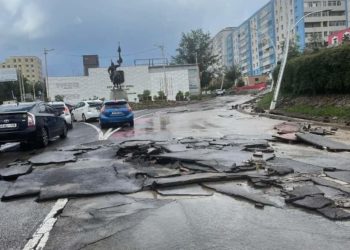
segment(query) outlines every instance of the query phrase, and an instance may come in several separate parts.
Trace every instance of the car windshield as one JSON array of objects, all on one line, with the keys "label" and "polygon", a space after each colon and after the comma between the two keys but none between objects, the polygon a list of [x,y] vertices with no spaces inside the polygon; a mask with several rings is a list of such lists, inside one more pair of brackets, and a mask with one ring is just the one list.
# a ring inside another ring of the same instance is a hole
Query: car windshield
[{"label": "car windshield", "polygon": [[109,109],[113,109],[128,108],[128,106],[127,102],[112,102],[108,103],[105,103],[105,108]]},{"label": "car windshield", "polygon": [[95,102],[88,102],[89,107],[94,107],[99,108],[103,105],[101,103]]},{"label": "car windshield", "polygon": [[1,105],[0,108],[0,112],[18,112],[25,111],[27,112],[31,110],[35,105],[35,104],[12,104],[8,105]]}]

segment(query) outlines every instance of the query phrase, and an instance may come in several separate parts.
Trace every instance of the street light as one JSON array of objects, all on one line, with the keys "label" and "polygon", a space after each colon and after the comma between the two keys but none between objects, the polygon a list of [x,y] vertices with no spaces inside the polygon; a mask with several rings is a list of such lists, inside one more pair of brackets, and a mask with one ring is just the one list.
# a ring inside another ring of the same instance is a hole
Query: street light
[{"label": "street light", "polygon": [[54,49],[48,49],[44,48],[45,63],[46,77],[46,91],[47,99],[49,99],[49,90],[48,75],[47,59],[47,56],[48,52],[54,51]]},{"label": "street light", "polygon": [[288,16],[288,27],[286,41],[285,48],[284,46],[285,51],[283,59],[279,73],[277,83],[275,92],[270,106],[270,110],[274,110],[276,107],[276,105],[278,97],[285,68],[288,56],[290,40],[290,34],[302,20],[306,17],[311,15],[315,13],[323,12],[332,11],[332,9],[327,9],[323,10],[320,10],[311,12],[307,14],[302,17],[295,23],[293,27],[290,28],[290,19]]}]

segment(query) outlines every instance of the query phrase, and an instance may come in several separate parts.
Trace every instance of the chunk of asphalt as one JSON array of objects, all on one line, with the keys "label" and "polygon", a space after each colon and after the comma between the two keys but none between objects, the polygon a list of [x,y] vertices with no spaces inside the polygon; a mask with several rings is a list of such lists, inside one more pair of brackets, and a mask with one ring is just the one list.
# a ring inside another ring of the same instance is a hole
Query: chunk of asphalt
[{"label": "chunk of asphalt", "polygon": [[11,184],[12,183],[5,181],[1,181],[0,179],[0,194],[1,198],[2,196],[6,191]]},{"label": "chunk of asphalt", "polygon": [[314,183],[319,185],[333,188],[339,190],[348,194],[350,194],[350,188],[335,182],[321,178],[317,177],[312,177],[311,179]]},{"label": "chunk of asphalt", "polygon": [[350,145],[345,144],[343,143],[337,142],[323,136],[313,134],[309,133],[297,133],[296,135],[298,139],[322,149],[326,148],[330,151],[350,151]]},{"label": "chunk of asphalt", "polygon": [[282,176],[294,173],[294,169],[286,166],[280,165],[274,165],[270,166],[267,166],[267,170],[269,175],[275,175]]},{"label": "chunk of asphalt", "polygon": [[160,166],[154,167],[150,167],[152,166],[146,167],[138,167],[134,170],[136,170],[136,174],[145,175],[152,178],[162,178],[178,176],[181,174],[179,169],[170,169],[172,168],[163,167],[159,165]]},{"label": "chunk of asphalt", "polygon": [[288,200],[287,198],[286,201],[287,202],[293,202],[293,201],[305,198],[307,196],[324,195],[324,194],[320,189],[313,185],[303,185],[305,186],[301,186],[293,187],[295,188],[291,191],[286,191],[285,194],[286,192],[289,196]]},{"label": "chunk of asphalt", "polygon": [[87,248],[96,249],[124,249],[122,246],[114,244],[111,246],[98,247],[98,243],[103,243],[116,237],[121,233],[133,228],[141,223],[147,218],[154,215],[156,210],[174,201],[171,200],[149,199],[134,199],[119,195],[104,195],[106,196],[93,197],[82,199],[71,199],[64,209],[62,214],[58,219],[54,227],[50,233],[45,249],[83,249]]},{"label": "chunk of asphalt", "polygon": [[117,174],[113,167],[100,167],[98,168],[91,168],[82,170],[74,169],[63,169],[56,174],[60,176],[60,180],[52,180],[46,181],[45,185],[42,186],[38,200],[40,201],[71,197],[78,197],[101,194],[115,193],[128,194],[137,192],[141,190],[143,186],[143,179],[128,178],[127,176]]},{"label": "chunk of asphalt", "polygon": [[302,125],[297,123],[291,122],[284,122],[280,124],[279,124],[274,127],[274,129],[278,130],[278,133],[281,134],[285,134],[299,132],[301,129]]},{"label": "chunk of asphalt", "polygon": [[272,201],[264,197],[262,193],[260,194],[252,193],[248,191],[244,188],[238,185],[234,185],[231,183],[220,184],[216,183],[202,183],[202,185],[206,187],[214,190],[220,193],[230,196],[243,199],[251,202],[275,207],[280,207],[279,205]]},{"label": "chunk of asphalt", "polygon": [[86,145],[82,144],[80,145],[76,145],[63,147],[56,149],[59,151],[82,151],[80,150],[87,151],[96,150],[102,147],[100,146],[102,145]]},{"label": "chunk of asphalt", "polygon": [[327,198],[322,195],[316,195],[314,196],[306,196],[305,198],[294,201],[292,201],[292,204],[296,206],[314,210],[316,209],[320,209],[330,205],[333,204],[333,201]]},{"label": "chunk of asphalt", "polygon": [[156,190],[157,192],[158,193],[163,196],[209,196],[213,195],[213,192],[205,189],[199,185],[184,185],[186,186],[179,187],[175,187],[161,188]]},{"label": "chunk of asphalt", "polygon": [[330,206],[316,210],[320,213],[327,218],[333,220],[350,220],[350,213],[340,208]]},{"label": "chunk of asphalt", "polygon": [[309,164],[302,162],[286,158],[281,158],[277,157],[267,162],[267,166],[270,167],[277,166],[281,166],[293,169],[295,171],[293,172],[304,173],[322,173],[323,169],[323,168],[318,166]]},{"label": "chunk of asphalt", "polygon": [[96,150],[86,152],[86,153],[81,156],[81,158],[96,159],[104,159],[102,160],[108,159],[112,160],[116,158],[117,152],[119,147],[118,146],[115,146],[111,147],[102,147]]},{"label": "chunk of asphalt", "polygon": [[189,149],[185,146],[187,145],[181,144],[168,144],[164,145],[161,145],[161,146],[166,152],[170,153],[179,152],[183,152],[188,150]]},{"label": "chunk of asphalt", "polygon": [[39,170],[37,169],[30,174],[19,177],[16,181],[6,192],[2,197],[3,200],[36,195],[40,194],[39,200],[46,200],[67,197],[85,196],[94,194],[115,193],[133,193],[141,190],[143,185],[143,181],[122,176],[117,175],[115,169],[112,167],[101,167],[81,169],[77,168],[70,168],[62,167],[53,169]]},{"label": "chunk of asphalt", "polygon": [[17,163],[16,165],[12,165],[9,167],[2,169],[0,169],[0,175],[3,179],[8,180],[16,179],[17,177],[30,173],[32,170],[32,165],[28,163]]},{"label": "chunk of asphalt", "polygon": [[248,179],[247,175],[239,174],[235,174],[215,173],[200,173],[196,174],[186,175],[175,177],[170,178],[166,178],[150,179],[146,180],[144,186],[147,187],[151,187],[156,188],[163,187],[180,186],[205,182],[224,181],[231,180],[244,179]]},{"label": "chunk of asphalt", "polygon": [[246,165],[250,161],[252,157],[252,153],[241,151],[239,147],[228,150],[219,150],[207,149],[189,150],[185,152],[167,153],[161,154],[155,157],[158,159],[179,160],[177,161],[192,163],[207,161],[214,162],[218,162],[219,166],[225,168],[221,172],[229,171],[237,166],[242,166]]},{"label": "chunk of asphalt", "polygon": [[214,173],[219,172],[213,168],[212,167],[211,165],[205,165],[207,164],[201,165],[200,163],[200,165],[193,163],[195,164],[183,162],[181,164],[184,168],[195,171],[203,172]]},{"label": "chunk of asphalt", "polygon": [[77,159],[74,152],[56,151],[51,151],[49,152],[45,152],[38,155],[36,155],[32,157],[28,160],[29,162],[35,165],[43,165],[54,164],[71,162],[75,162]]},{"label": "chunk of asphalt", "polygon": [[341,181],[345,182],[349,184],[350,184],[350,171],[339,171],[331,172],[325,171],[325,174],[329,177],[340,180]]}]

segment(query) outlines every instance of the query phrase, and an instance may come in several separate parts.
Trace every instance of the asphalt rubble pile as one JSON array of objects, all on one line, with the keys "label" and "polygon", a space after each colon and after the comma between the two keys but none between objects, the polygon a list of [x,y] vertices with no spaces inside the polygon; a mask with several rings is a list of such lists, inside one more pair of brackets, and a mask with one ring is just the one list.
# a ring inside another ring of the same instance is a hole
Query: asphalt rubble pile
[{"label": "asphalt rubble pile", "polygon": [[230,135],[220,138],[180,138],[167,141],[139,140],[127,140],[120,143],[105,141],[70,147],[60,148],[54,151],[32,156],[27,162],[14,162],[0,172],[0,185],[10,184],[8,188],[2,195],[2,201],[8,201],[19,198],[28,197],[36,197],[37,201],[54,200],[60,198],[72,198],[112,194],[119,194],[123,195],[132,194],[142,191],[152,191],[162,196],[209,196],[217,192],[241,200],[249,202],[259,209],[269,206],[281,209],[296,207],[315,212],[333,220],[343,220],[350,219],[350,186],[336,181],[340,180],[346,183],[350,183],[350,175],[348,171],[339,172],[336,168],[328,169],[288,159],[274,157],[274,151],[269,142],[270,138],[246,138],[234,135]]},{"label": "asphalt rubble pile", "polygon": [[350,145],[335,141],[327,137],[329,135],[333,135],[337,132],[337,128],[331,128],[329,129],[321,127],[314,127],[310,124],[306,123],[288,122],[284,122],[277,125],[273,128],[278,131],[273,137],[277,140],[282,142],[293,143],[297,143],[299,142],[308,144],[320,149],[327,150],[333,152],[340,152],[345,151],[350,152]]}]

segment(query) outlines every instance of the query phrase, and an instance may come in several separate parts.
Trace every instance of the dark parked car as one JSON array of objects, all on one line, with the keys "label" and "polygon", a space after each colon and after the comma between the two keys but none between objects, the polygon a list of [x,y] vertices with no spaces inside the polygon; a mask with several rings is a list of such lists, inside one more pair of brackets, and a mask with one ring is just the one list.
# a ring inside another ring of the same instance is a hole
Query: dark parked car
[{"label": "dark parked car", "polygon": [[59,136],[66,139],[68,127],[65,121],[61,116],[61,112],[57,112],[54,108],[42,102],[38,102],[36,103],[24,103],[1,105],[0,108],[0,144],[11,142],[21,142],[21,146],[34,144],[38,147],[46,147],[50,139]]}]

